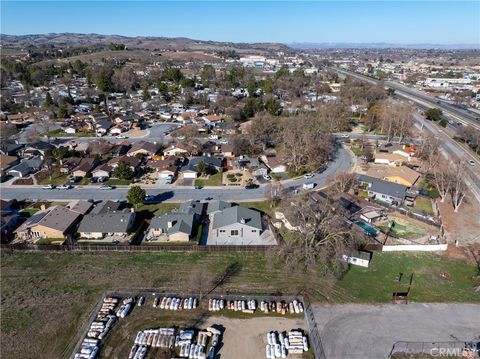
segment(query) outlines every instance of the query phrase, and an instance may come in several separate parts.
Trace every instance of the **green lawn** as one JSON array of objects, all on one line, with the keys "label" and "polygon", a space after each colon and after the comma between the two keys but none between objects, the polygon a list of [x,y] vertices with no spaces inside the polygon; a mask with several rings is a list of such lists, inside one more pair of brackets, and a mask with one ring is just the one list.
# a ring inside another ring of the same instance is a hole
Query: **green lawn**
[{"label": "green lawn", "polygon": [[[413,286],[411,292],[411,300],[419,302],[471,302],[480,303],[480,297],[473,289],[480,284],[480,277],[473,279],[478,270],[474,265],[464,262],[447,260],[443,257],[434,254],[374,253],[369,269],[356,266],[352,266],[342,280],[338,283],[338,287],[348,291],[354,300],[360,302],[390,302],[392,293],[396,289],[399,273],[403,273],[402,283],[406,284],[399,289],[406,290],[408,281],[413,273]],[[448,273],[449,279],[442,278],[442,273]]]},{"label": "green lawn", "polygon": [[29,217],[33,215],[39,211],[39,209],[38,208],[34,208],[30,207],[31,208],[25,208],[20,211],[20,215],[27,217]]},{"label": "green lawn", "polygon": [[243,207],[259,210],[260,211],[269,214],[273,212],[274,208],[274,206],[272,209],[271,202],[269,201],[256,201],[254,202],[239,202],[238,204]]},{"label": "green lawn", "polygon": [[89,183],[89,178],[85,177],[83,177],[80,182],[79,184],[82,185],[88,185]]},{"label": "green lawn", "polygon": [[439,197],[439,194],[437,190],[434,185],[431,184],[424,180],[420,184],[420,188],[424,189],[424,190],[428,191],[428,196],[429,194],[430,198],[434,199]]},{"label": "green lawn", "polygon": [[420,196],[416,198],[415,202],[414,209],[418,211],[423,212],[430,214],[433,214],[433,210],[431,200],[430,198],[422,197]]},{"label": "green lawn", "polygon": [[137,212],[138,211],[142,211],[144,210],[149,211],[153,213],[157,216],[160,216],[175,209],[179,208],[180,204],[176,203],[159,203],[157,204],[141,204],[136,207]]},{"label": "green lawn", "polygon": [[45,185],[50,184],[55,185],[59,185],[66,184],[68,181],[68,176],[69,175],[58,172],[52,172],[51,176],[48,177],[40,182],[40,184]]},{"label": "green lawn", "polygon": [[111,178],[104,182],[108,185],[116,186],[119,185],[123,185],[127,186],[131,184],[132,182],[132,180],[121,179]]},{"label": "green lawn", "polygon": [[[433,254],[419,254],[375,253],[370,268],[352,267],[338,284],[326,282],[315,273],[286,270],[283,262],[274,255],[255,253],[199,253],[183,252],[121,253],[30,253],[14,252],[2,255],[1,268],[1,305],[2,358],[18,358],[37,357],[48,348],[48,358],[68,358],[81,325],[88,317],[91,310],[105,291],[120,288],[155,288],[160,291],[196,292],[209,290],[217,280],[228,272],[232,273],[217,290],[221,292],[260,294],[276,293],[293,294],[307,288],[313,301],[388,303],[395,288],[399,272],[406,278],[414,273],[414,283],[411,295],[412,301],[439,302],[471,302],[480,303],[480,296],[473,289],[480,284],[477,266],[464,262],[454,262]],[[447,272],[450,279],[441,278],[441,274]]]},{"label": "green lawn", "polygon": [[203,187],[208,186],[222,186],[222,175],[224,175],[220,172],[215,173],[217,174],[211,175],[205,179],[196,179],[195,181],[195,185]]}]

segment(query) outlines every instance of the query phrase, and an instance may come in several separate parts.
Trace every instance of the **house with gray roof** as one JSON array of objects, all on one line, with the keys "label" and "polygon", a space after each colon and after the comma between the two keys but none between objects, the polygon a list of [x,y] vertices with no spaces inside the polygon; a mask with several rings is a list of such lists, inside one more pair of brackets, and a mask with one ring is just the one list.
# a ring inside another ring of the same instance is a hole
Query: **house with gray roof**
[{"label": "house with gray roof", "polygon": [[262,219],[261,213],[258,211],[239,206],[231,206],[213,214],[213,220],[210,221],[209,232],[207,241],[207,245],[272,245],[277,244],[272,234]]},{"label": "house with gray roof", "polygon": [[109,238],[120,241],[128,239],[135,221],[135,212],[126,209],[122,211],[107,211],[99,213],[93,213],[85,215],[79,225],[78,232],[81,238],[90,239],[98,239]]},{"label": "house with gray roof", "polygon": [[7,172],[7,174],[13,177],[19,177],[19,178],[27,176],[34,172],[38,171],[42,164],[44,160],[39,156],[33,156],[35,157],[28,158],[23,160],[18,164],[10,168]]},{"label": "house with gray roof", "polygon": [[231,208],[232,204],[228,202],[219,200],[213,200],[208,203],[207,212],[207,213],[210,218],[210,220],[213,220],[214,215],[221,212],[222,211],[227,208]]},{"label": "house with gray roof", "polygon": [[379,179],[365,175],[360,175],[358,178],[360,182],[367,185],[368,195],[381,202],[385,202],[389,204],[402,204],[407,196],[408,187],[403,185]]},{"label": "house with gray roof", "polygon": [[158,217],[154,217],[151,222],[147,235],[147,241],[156,241],[179,242],[187,242],[194,238],[198,227],[198,217],[193,213],[188,213],[170,212]]},{"label": "house with gray roof", "polygon": [[203,210],[203,203],[197,200],[189,200],[189,201],[182,203],[179,208],[178,212],[182,213],[193,214],[197,215],[200,218],[202,216]]}]

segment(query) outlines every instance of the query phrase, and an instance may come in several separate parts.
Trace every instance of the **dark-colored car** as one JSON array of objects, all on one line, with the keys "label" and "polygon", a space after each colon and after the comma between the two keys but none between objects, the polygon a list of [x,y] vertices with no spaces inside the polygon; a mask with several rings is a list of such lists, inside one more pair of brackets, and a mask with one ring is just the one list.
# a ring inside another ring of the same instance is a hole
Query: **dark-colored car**
[{"label": "dark-colored car", "polygon": [[259,185],[258,184],[250,183],[246,185],[245,184],[245,189],[255,189],[259,187]]}]

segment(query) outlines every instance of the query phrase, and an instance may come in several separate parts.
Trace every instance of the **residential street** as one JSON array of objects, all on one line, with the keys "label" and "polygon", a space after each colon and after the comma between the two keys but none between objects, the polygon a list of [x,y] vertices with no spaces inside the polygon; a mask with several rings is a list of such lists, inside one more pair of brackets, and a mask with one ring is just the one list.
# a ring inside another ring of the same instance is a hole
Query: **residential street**
[{"label": "residential street", "polygon": [[[110,190],[102,190],[97,186],[78,186],[69,190],[45,190],[40,186],[23,186],[1,185],[0,190],[2,199],[33,200],[71,200],[78,199],[87,200],[89,199],[100,200],[110,199],[125,200],[128,191],[128,187],[117,188]],[[158,196],[158,200],[165,201],[180,202],[191,199],[195,199],[202,200],[208,197],[230,201],[239,201],[260,200],[265,199],[265,184],[256,189],[247,189],[235,187],[206,187],[202,189],[196,189],[192,187],[171,187],[171,189],[146,187],[147,194]],[[289,190],[301,189],[303,183],[308,182],[316,183],[316,190],[327,185],[330,178],[338,172],[351,170],[354,163],[354,159],[350,151],[340,147],[334,160],[330,162],[328,168],[320,174],[316,174],[313,178],[307,180],[303,178],[288,180],[284,181],[284,187]]]}]

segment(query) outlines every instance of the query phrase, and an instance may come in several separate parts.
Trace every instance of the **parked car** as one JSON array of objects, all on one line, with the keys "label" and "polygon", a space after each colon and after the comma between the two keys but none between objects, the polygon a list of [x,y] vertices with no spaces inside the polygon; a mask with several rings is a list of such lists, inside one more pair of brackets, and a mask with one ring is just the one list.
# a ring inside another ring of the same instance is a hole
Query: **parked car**
[{"label": "parked car", "polygon": [[170,175],[166,177],[165,182],[167,184],[172,184],[173,182],[174,177],[171,175]]},{"label": "parked car", "polygon": [[263,175],[263,179],[267,180],[265,181],[269,181],[273,178],[271,176],[267,175]]},{"label": "parked car", "polygon": [[138,306],[143,306],[143,305],[145,301],[145,297],[141,296],[138,301]]},{"label": "parked car", "polygon": [[309,179],[315,176],[314,175],[313,173],[306,173],[304,176],[305,179]]},{"label": "parked car", "polygon": [[204,201],[205,199],[205,201],[209,201],[213,199],[212,197],[205,197]]},{"label": "parked car", "polygon": [[72,188],[72,186],[70,185],[60,185],[56,188],[62,190],[67,190]]},{"label": "parked car", "polygon": [[71,184],[75,184],[79,182],[81,179],[81,177],[70,177],[69,179],[69,183]]},{"label": "parked car", "polygon": [[245,185],[245,189],[255,189],[259,187],[259,185],[257,184],[251,183],[247,183],[249,184]]},{"label": "parked car", "polygon": [[195,185],[195,189],[202,189],[202,186],[198,185]]},{"label": "parked car", "polygon": [[105,185],[103,185],[99,188],[102,190],[110,190],[114,189],[114,186],[104,184]]},{"label": "parked car", "polygon": [[309,190],[307,189],[312,189],[314,188],[316,184],[312,182],[306,182],[308,183],[304,183],[302,187],[304,188],[302,189]]},{"label": "parked car", "polygon": [[89,179],[89,183],[96,183],[98,179],[97,177],[92,177]]},{"label": "parked car", "polygon": [[472,166],[476,166],[474,165],[476,164],[474,160],[469,160],[469,164]]},{"label": "parked car", "polygon": [[99,177],[98,180],[99,183],[101,183],[105,182],[107,178],[105,177]]},{"label": "parked car", "polygon": [[119,135],[115,138],[124,139],[126,139],[128,137],[124,135]]},{"label": "parked car", "polygon": [[51,190],[55,188],[55,186],[51,185],[45,185],[47,186],[43,186],[42,189],[47,190]]}]

